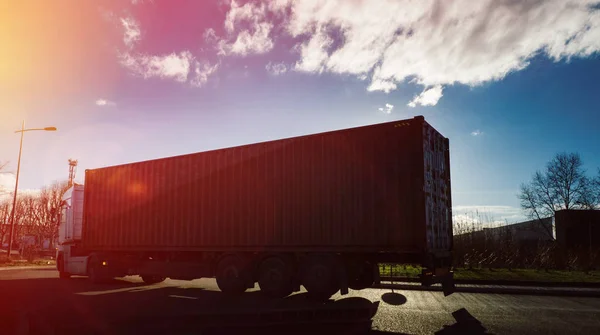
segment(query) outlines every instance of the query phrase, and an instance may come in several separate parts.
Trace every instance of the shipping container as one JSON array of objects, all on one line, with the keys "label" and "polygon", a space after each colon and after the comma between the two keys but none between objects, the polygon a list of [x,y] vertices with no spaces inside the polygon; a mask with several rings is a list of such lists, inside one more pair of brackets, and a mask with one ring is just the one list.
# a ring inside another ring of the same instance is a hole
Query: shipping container
[{"label": "shipping container", "polygon": [[600,210],[560,210],[555,213],[555,225],[557,242],[568,249],[573,249],[582,248],[586,249],[591,248],[593,249],[600,248]]},{"label": "shipping container", "polygon": [[90,170],[85,173],[85,202],[83,240],[85,248],[97,250],[224,250],[237,249],[261,251],[316,250],[343,252],[362,251],[382,251],[416,253],[451,249],[452,237],[448,141],[421,118],[399,121],[198,153]]},{"label": "shipping container", "polygon": [[85,185],[76,185],[64,195],[57,264],[61,279],[76,275],[87,275],[95,282],[122,275],[140,275],[146,283],[157,283],[167,278],[192,280],[196,278],[215,277],[222,292],[239,294],[258,283],[262,293],[274,297],[283,297],[304,286],[312,298],[327,299],[338,290],[345,295],[349,289],[365,289],[378,282],[379,263],[418,263],[424,267],[421,278],[424,285],[440,282],[446,295],[454,292],[451,267],[452,232],[450,181],[449,142],[420,116],[410,119],[146,161],[89,170],[85,174]]}]

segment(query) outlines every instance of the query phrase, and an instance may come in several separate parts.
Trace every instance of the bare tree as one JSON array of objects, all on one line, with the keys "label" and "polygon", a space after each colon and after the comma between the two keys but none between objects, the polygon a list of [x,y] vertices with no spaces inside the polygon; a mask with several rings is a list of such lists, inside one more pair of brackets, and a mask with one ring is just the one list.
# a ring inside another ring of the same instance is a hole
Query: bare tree
[{"label": "bare tree", "polygon": [[40,239],[40,244],[44,238],[48,238],[50,242],[50,248],[52,248],[54,240],[57,235],[58,231],[60,207],[63,195],[69,187],[68,182],[58,182],[42,189],[36,200],[32,213],[35,219],[36,225]]},{"label": "bare tree", "polygon": [[11,203],[7,200],[3,200],[5,201],[0,202],[0,248],[4,243],[6,238],[7,240],[10,228],[9,224],[11,208]]},{"label": "bare tree", "polygon": [[564,209],[591,208],[597,205],[593,193],[593,184],[590,179],[586,176],[582,161],[580,157],[577,153],[559,153],[549,162],[543,172],[538,171],[534,174],[530,183],[521,185],[519,197],[522,209],[526,211],[529,217],[537,220],[549,235],[553,237],[553,235],[550,227],[541,224],[543,218],[554,216],[556,211]]},{"label": "bare tree", "polygon": [[[8,164],[8,162],[3,162],[5,163],[0,162],[0,174],[8,174],[10,173],[6,171],[6,167]],[[9,191],[6,189],[5,185],[0,184],[0,196],[2,196],[6,194],[8,194]]]}]

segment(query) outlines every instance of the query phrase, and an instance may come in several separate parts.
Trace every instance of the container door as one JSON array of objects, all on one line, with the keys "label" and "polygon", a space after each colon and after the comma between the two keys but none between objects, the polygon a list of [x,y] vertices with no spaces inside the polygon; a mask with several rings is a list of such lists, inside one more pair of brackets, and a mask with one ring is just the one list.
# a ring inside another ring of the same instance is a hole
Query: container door
[{"label": "container door", "polygon": [[424,173],[425,207],[426,209],[426,234],[427,244],[429,251],[447,251],[452,249],[452,221],[450,187],[449,150],[449,141],[445,138],[429,125],[424,122],[423,129]]}]

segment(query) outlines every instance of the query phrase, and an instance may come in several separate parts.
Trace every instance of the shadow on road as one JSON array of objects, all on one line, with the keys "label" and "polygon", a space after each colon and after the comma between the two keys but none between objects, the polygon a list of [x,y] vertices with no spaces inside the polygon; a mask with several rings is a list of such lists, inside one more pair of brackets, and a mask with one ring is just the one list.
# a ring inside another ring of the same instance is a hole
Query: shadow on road
[{"label": "shadow on road", "polygon": [[[379,307],[379,302],[374,303],[364,298],[353,297],[319,303],[311,302],[302,292],[283,299],[267,299],[257,291],[248,292],[236,297],[228,296],[218,291],[200,288],[193,284],[176,286],[165,284],[148,285],[117,279],[105,284],[93,285],[85,278],[74,277],[69,280],[50,278],[0,280],[0,296],[4,303],[0,305],[0,328],[3,334],[112,334],[276,334],[381,334],[395,334],[372,330],[372,320]],[[485,328],[463,308],[453,314],[457,322],[440,330],[435,334],[485,334]],[[389,304],[398,305],[406,304],[406,297],[397,293],[384,293],[381,299]]]},{"label": "shadow on road", "polygon": [[405,304],[407,300],[405,296],[396,292],[385,292],[381,297],[382,300],[386,303],[392,305],[397,306]]},{"label": "shadow on road", "polygon": [[190,285],[172,286],[164,283],[149,285],[117,279],[105,284],[93,285],[85,278],[74,277],[68,280],[47,278],[0,280],[0,295],[4,303],[0,305],[0,328],[4,334],[200,334],[268,334],[306,334],[310,333],[345,334],[366,334],[371,328],[371,319],[376,314],[379,303],[373,303],[367,299],[354,297],[321,303],[310,302],[302,293],[282,299],[267,299],[255,290],[236,297],[228,296],[218,291],[209,290]]}]

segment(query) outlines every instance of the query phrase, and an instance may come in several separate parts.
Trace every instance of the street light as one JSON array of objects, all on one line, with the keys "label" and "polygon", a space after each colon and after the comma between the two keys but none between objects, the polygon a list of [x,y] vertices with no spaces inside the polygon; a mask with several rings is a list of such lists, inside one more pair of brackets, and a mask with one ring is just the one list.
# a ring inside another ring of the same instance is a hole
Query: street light
[{"label": "street light", "polygon": [[15,188],[12,207],[11,212],[11,220],[10,225],[8,247],[7,258],[10,259],[11,255],[13,239],[14,229],[14,221],[15,211],[17,196],[20,167],[22,149],[23,139],[24,132],[31,131],[56,131],[57,129],[56,127],[34,128],[25,129],[23,120],[22,125],[20,130],[15,131],[15,133],[21,133],[19,154],[18,159],[18,163],[16,175],[16,179]]}]

